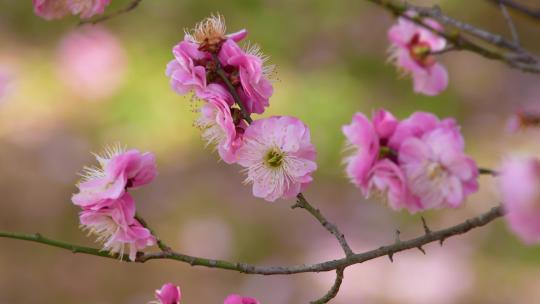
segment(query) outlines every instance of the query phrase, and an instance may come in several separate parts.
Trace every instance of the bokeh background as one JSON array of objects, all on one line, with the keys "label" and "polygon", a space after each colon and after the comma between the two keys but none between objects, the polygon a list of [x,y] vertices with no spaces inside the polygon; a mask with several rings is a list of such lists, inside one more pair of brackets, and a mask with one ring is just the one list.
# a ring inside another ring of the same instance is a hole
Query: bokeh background
[{"label": "bokeh background", "polygon": [[[399,78],[393,66],[386,62],[388,44],[385,32],[394,20],[387,12],[365,1],[289,0],[177,0],[143,1],[138,9],[92,28],[77,26],[78,18],[71,17],[49,23],[34,15],[31,1],[0,0],[0,73],[10,80],[0,105],[0,229],[44,235],[80,244],[93,244],[78,227],[77,208],[69,202],[82,167],[95,162],[90,152],[99,152],[105,145],[117,142],[157,154],[159,176],[152,184],[135,192],[138,210],[163,239],[179,251],[189,254],[261,264],[292,264],[317,262],[343,255],[334,239],[306,212],[290,209],[292,201],[269,203],[251,196],[250,187],[243,185],[240,167],[225,165],[211,149],[205,149],[198,130],[192,126],[197,104],[172,92],[164,72],[166,63],[172,59],[171,47],[183,38],[183,31],[214,11],[225,15],[230,32],[246,27],[251,41],[259,44],[277,67],[275,92],[266,115],[281,114],[298,116],[309,125],[318,153],[319,168],[305,196],[344,231],[355,251],[368,250],[393,241],[395,229],[401,229],[403,239],[422,234],[420,215],[394,212],[375,201],[365,201],[344,175],[342,162],[344,138],[340,130],[357,110],[367,113],[384,106],[402,119],[417,110],[432,111],[442,117],[454,116],[461,123],[469,153],[484,167],[496,167],[502,157],[515,150],[538,154],[540,134],[534,130],[513,134],[505,133],[505,121],[516,107],[540,102],[540,79],[466,52],[451,52],[440,57],[450,71],[450,86],[442,95],[431,98],[413,94],[410,80]],[[238,293],[256,297],[265,304],[305,303],[324,294],[333,282],[334,273],[263,277],[195,267],[171,261],[152,261],[145,264],[131,264],[79,254],[31,243],[0,238],[0,303],[145,303],[153,299],[153,291],[167,281],[181,285],[185,303],[221,303],[228,293]],[[415,250],[395,255],[393,264],[385,257],[348,268],[340,295],[331,303],[540,303],[540,248],[525,246],[509,233],[503,220],[499,220],[487,227],[447,240],[442,248],[437,244],[426,246],[427,256]],[[497,182],[490,177],[481,177],[481,191],[470,197],[465,207],[458,209],[424,212],[432,229],[449,226],[498,204]],[[450,0],[437,2],[447,14],[496,32],[509,34],[499,9],[483,1]],[[540,54],[540,23],[513,14],[524,46]],[[124,6],[128,1],[114,0],[108,12]],[[436,1],[414,1],[428,6]],[[537,0],[523,1],[536,6]]]}]

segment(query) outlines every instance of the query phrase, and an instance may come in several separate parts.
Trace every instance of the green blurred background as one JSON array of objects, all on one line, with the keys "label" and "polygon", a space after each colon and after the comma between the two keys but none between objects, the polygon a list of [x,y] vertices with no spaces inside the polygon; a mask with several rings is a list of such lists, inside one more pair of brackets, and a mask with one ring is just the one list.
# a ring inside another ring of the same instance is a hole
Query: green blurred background
[{"label": "green blurred background", "polygon": [[[422,233],[420,216],[392,211],[377,202],[363,200],[358,189],[349,184],[342,170],[344,138],[340,131],[356,111],[368,113],[383,106],[402,118],[418,110],[435,112],[441,117],[454,116],[462,125],[468,151],[483,167],[496,167],[502,157],[513,150],[540,152],[540,133],[534,130],[512,135],[504,133],[505,120],[518,105],[540,103],[540,77],[528,75],[468,52],[451,52],[440,57],[450,71],[450,88],[435,98],[413,94],[410,79],[399,78],[393,66],[387,62],[387,30],[394,20],[387,12],[365,1],[327,0],[177,0],[143,1],[136,10],[100,24],[119,40],[125,56],[123,79],[107,97],[94,98],[70,85],[59,70],[61,41],[67,33],[78,30],[76,17],[48,22],[34,15],[31,1],[0,0],[0,65],[11,74],[11,85],[0,107],[0,229],[44,235],[89,246],[93,241],[78,229],[77,208],[69,202],[82,166],[95,163],[90,152],[99,152],[105,145],[117,142],[157,154],[159,175],[154,183],[135,192],[138,210],[161,237],[180,252],[264,265],[308,263],[342,257],[339,246],[314,219],[301,210],[291,210],[292,200],[269,203],[251,196],[250,187],[242,184],[243,177],[239,167],[224,164],[210,148],[205,149],[198,130],[194,126],[196,104],[171,90],[164,71],[174,45],[183,38],[183,31],[214,11],[225,15],[230,32],[247,27],[250,41],[258,43],[277,67],[274,95],[266,115],[295,115],[308,124],[318,151],[319,170],[305,195],[344,231],[355,251],[368,250],[393,241],[394,230],[400,228],[405,239]],[[305,303],[324,294],[333,282],[333,273],[263,277],[195,267],[171,261],[152,261],[145,264],[128,264],[20,241],[0,239],[0,303],[145,303],[153,299],[153,291],[167,281],[181,285],[185,303],[221,303],[229,292],[257,297],[264,304]],[[505,223],[501,219],[489,226],[446,241],[442,249],[437,243],[426,247],[426,257],[416,250],[395,255],[393,265],[385,258],[348,268],[341,292],[333,303],[540,303],[540,248],[524,246],[507,231]],[[418,4],[439,4],[448,15],[509,36],[499,9],[483,1],[449,0],[445,1],[414,1]],[[466,206],[457,210],[430,211],[423,214],[434,229],[448,226],[485,211],[499,202],[496,180],[482,176],[480,192],[470,197]],[[540,23],[513,14],[524,46],[532,51],[540,52]],[[108,12],[124,6],[128,1],[114,0]],[[522,2],[537,6],[536,0]]]}]

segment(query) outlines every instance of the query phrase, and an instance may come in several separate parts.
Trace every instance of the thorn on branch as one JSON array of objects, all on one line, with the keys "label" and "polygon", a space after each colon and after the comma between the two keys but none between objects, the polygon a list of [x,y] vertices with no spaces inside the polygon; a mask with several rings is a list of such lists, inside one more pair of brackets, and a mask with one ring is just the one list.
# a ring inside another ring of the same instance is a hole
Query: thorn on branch
[{"label": "thorn on branch", "polygon": [[444,236],[443,239],[442,237],[439,241],[441,247],[442,247],[445,240]]},{"label": "thorn on branch", "polygon": [[394,259],[393,261],[393,254],[391,251],[389,254],[388,252],[388,257],[391,262],[393,263]]},{"label": "thorn on branch", "polygon": [[422,246],[419,246],[417,247],[419,251],[420,250],[424,255],[426,255],[426,251],[424,250]]}]

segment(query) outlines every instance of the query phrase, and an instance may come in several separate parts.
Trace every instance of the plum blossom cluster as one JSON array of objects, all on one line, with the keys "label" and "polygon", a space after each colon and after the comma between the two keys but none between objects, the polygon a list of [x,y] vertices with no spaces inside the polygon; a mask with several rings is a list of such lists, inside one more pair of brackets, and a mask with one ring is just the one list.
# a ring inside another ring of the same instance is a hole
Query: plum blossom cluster
[{"label": "plum blossom cluster", "polygon": [[47,20],[58,19],[70,14],[74,15],[78,15],[83,19],[87,19],[99,14],[103,14],[106,7],[110,4],[111,0],[32,0],[35,14]]},{"label": "plum blossom cluster", "polygon": [[375,112],[371,120],[361,113],[355,113],[351,124],[343,126],[343,131],[353,152],[345,159],[347,176],[360,189],[365,197],[376,196],[387,202],[393,210],[407,209],[411,213],[434,208],[455,208],[461,206],[467,196],[478,189],[478,169],[474,161],[464,153],[464,141],[459,128],[454,119],[449,118],[441,120],[431,113],[417,112],[400,122],[390,113],[382,109]]},{"label": "plum blossom cluster", "polygon": [[242,30],[228,35],[222,15],[209,17],[197,25],[192,31],[185,34],[184,39],[173,48],[174,59],[167,65],[166,74],[170,79],[171,86],[179,94],[193,93],[196,98],[204,102],[200,110],[200,116],[195,125],[201,129],[202,135],[209,145],[215,146],[222,160],[229,164],[237,163],[245,168],[247,173],[246,182],[253,183],[253,195],[273,202],[279,198],[293,198],[312,181],[311,173],[318,167],[315,162],[316,152],[311,142],[309,128],[298,119],[293,117],[277,116],[251,121],[250,114],[262,114],[268,106],[273,89],[270,77],[273,67],[264,65],[267,59],[255,44],[242,48],[238,43],[247,36],[247,30]]},{"label": "plum blossom cluster", "polygon": [[78,184],[79,192],[72,196],[72,202],[83,210],[79,214],[81,227],[91,235],[97,236],[97,241],[103,244],[103,249],[122,258],[127,249],[130,260],[135,261],[137,252],[148,246],[153,246],[156,242],[156,238],[136,218],[136,209],[134,200],[128,192],[129,188],[137,188],[151,182],[157,174],[154,155],[150,153],[142,153],[135,149],[127,150],[118,146],[106,149],[104,155],[95,155],[100,165],[96,167],[87,167],[84,172],[82,181]]},{"label": "plum blossom cluster", "polygon": [[[437,95],[446,89],[448,82],[448,73],[444,66],[436,61],[434,54],[443,51],[446,46],[446,40],[424,27],[418,25],[403,17],[399,17],[396,25],[392,26],[388,32],[388,37],[391,43],[390,54],[390,60],[394,62],[397,67],[407,75],[411,75],[413,82],[415,92],[430,96]],[[442,26],[433,19],[425,18],[422,22],[436,30],[442,30]],[[415,12],[410,11],[405,14],[411,18],[418,17]]]},{"label": "plum blossom cluster", "polygon": [[[156,300],[149,303],[150,304],[180,304],[181,296],[181,292],[180,287],[175,285],[171,283],[166,283],[160,289],[155,291],[155,296]],[[254,298],[249,297],[245,297],[235,294],[231,294],[224,300],[223,304],[260,304],[258,300]]]}]

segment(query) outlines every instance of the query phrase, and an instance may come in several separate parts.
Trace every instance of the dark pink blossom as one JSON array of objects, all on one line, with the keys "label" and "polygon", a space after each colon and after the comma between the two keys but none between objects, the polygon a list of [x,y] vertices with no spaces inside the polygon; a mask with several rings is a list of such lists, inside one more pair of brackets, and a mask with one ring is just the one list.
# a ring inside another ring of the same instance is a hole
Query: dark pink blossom
[{"label": "dark pink blossom", "polygon": [[223,304],[260,304],[258,300],[254,298],[246,297],[241,296],[236,294],[231,294],[225,299]]}]

